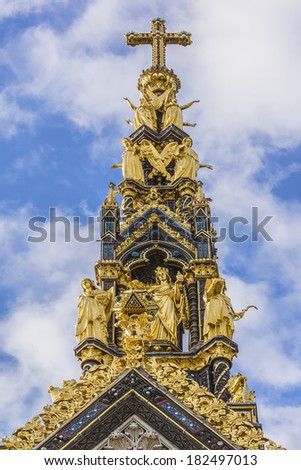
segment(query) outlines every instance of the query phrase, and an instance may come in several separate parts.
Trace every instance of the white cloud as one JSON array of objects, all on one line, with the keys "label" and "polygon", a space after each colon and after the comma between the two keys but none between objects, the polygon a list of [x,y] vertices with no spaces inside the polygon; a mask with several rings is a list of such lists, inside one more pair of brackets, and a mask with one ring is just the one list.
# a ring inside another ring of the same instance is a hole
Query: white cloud
[{"label": "white cloud", "polygon": [[264,429],[265,429],[268,436],[272,436],[274,441],[290,450],[300,450],[300,444],[299,439],[301,415],[301,408],[297,406],[281,406],[277,407],[271,406],[266,402],[259,400],[258,404],[260,415],[260,420],[264,420],[266,424]]},{"label": "white cloud", "polygon": [[17,132],[20,127],[24,127],[31,128],[34,121],[34,114],[30,111],[22,110],[19,105],[15,102],[13,98],[9,97],[7,93],[3,92],[4,93],[0,93],[0,134],[6,138],[10,138],[14,136]]},{"label": "white cloud", "polygon": [[[126,48],[121,32],[133,29],[147,31],[150,27],[147,15],[157,10],[166,12],[168,31],[175,25],[179,29],[186,27],[192,31],[194,44],[186,49],[174,46],[168,47],[167,61],[176,71],[183,82],[182,97],[185,101],[193,95],[202,99],[200,104],[185,113],[198,123],[198,129],[191,132],[202,138],[203,142],[224,145],[233,143],[233,139],[248,138],[258,132],[268,135],[275,145],[293,145],[300,140],[301,110],[299,88],[301,71],[300,60],[300,32],[296,17],[300,12],[300,6],[295,2],[288,8],[285,0],[270,0],[250,2],[233,0],[210,2],[204,0],[199,2],[188,2],[185,10],[180,12],[180,3],[173,2],[173,8],[159,6],[158,2],[151,8],[138,2],[96,1],[87,3],[85,11],[64,32],[57,32],[45,23],[29,29],[21,38],[10,45],[8,61],[19,76],[20,82],[19,93],[40,98],[46,102],[52,111],[62,112],[79,125],[95,129],[101,128],[111,120],[121,122],[129,112],[121,99],[125,91],[134,89],[140,69],[150,64],[150,47]],[[191,80],[191,69],[196,80]],[[187,63],[194,65],[187,69]]]},{"label": "white cloud", "polygon": [[[27,223],[34,210],[29,207],[25,207],[16,212],[11,212],[2,216],[0,228],[1,258],[1,288],[10,296],[1,322],[0,335],[1,353],[9,366],[0,368],[0,395],[1,435],[8,434],[42,411],[42,407],[51,400],[47,391],[50,385],[60,386],[63,379],[78,378],[81,374],[80,366],[73,353],[73,348],[76,344],[75,327],[77,312],[77,297],[80,293],[80,282],[83,277],[94,277],[93,266],[97,256],[94,243],[84,243],[80,244],[71,237],[71,243],[65,243],[59,229],[56,243],[27,243],[27,238],[30,233]],[[7,415],[7,409],[14,410]],[[46,223],[45,228],[49,229]]]},{"label": "white cloud", "polygon": [[68,0],[0,0],[0,18],[5,18],[18,15],[22,15],[36,12],[40,12],[47,8],[51,6],[57,5],[64,4],[68,3]]},{"label": "white cloud", "polygon": [[190,25],[194,30],[194,38],[199,47],[191,46],[189,53],[197,64],[199,80],[193,80],[189,89],[200,94],[203,111],[201,124],[206,128],[220,134],[222,138],[236,138],[242,136],[248,137],[257,132],[266,133],[276,145],[293,144],[300,139],[300,123],[301,119],[299,85],[301,76],[300,57],[300,29],[295,17],[300,15],[301,6],[294,1],[289,8],[285,0],[273,1],[269,0],[249,2],[233,0],[225,2],[199,2],[197,22]]},{"label": "white cloud", "polygon": [[[135,68],[129,66],[128,60],[120,51],[124,54],[126,48],[119,28],[123,29],[120,23],[124,22],[123,14],[124,10],[120,2],[105,2],[101,5],[97,2],[90,2],[82,17],[76,20],[66,32],[59,33],[46,25],[29,28],[19,39],[17,47],[15,43],[9,44],[3,56],[18,78],[20,85],[13,90],[17,96],[40,98],[47,106],[49,112],[59,112],[64,114],[77,125],[98,132],[115,121],[118,115],[118,125],[123,123],[129,111],[123,99],[122,90],[126,90],[123,85],[126,81],[132,85],[138,80],[134,70],[139,70],[138,62]],[[118,46],[115,52],[115,42]]]}]

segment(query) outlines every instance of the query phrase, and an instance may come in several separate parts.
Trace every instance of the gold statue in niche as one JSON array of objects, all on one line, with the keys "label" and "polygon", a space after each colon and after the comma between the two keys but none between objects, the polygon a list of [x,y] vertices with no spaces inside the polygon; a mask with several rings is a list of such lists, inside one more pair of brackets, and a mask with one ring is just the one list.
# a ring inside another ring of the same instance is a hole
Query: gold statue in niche
[{"label": "gold statue in niche", "polygon": [[193,143],[191,137],[186,137],[182,140],[182,144],[178,146],[176,157],[176,162],[174,172],[173,181],[176,181],[177,179],[186,177],[195,180],[197,175],[199,168],[205,167],[209,169],[214,169],[211,165],[204,164],[200,164],[198,154],[191,148]]},{"label": "gold statue in niche", "polygon": [[204,299],[205,305],[203,337],[205,342],[216,336],[222,335],[232,339],[234,331],[234,321],[241,319],[249,308],[258,308],[253,305],[248,306],[239,313],[235,313],[231,304],[230,298],[225,295],[226,288],[225,281],[223,278],[206,279]]},{"label": "gold statue in niche", "polygon": [[94,338],[99,340],[106,344],[107,344],[107,324],[110,318],[113,302],[113,287],[107,291],[104,291],[96,287],[93,281],[88,278],[84,278],[81,283],[81,287],[83,292],[78,299],[78,317],[76,325],[76,337],[79,343],[80,342],[87,338]]},{"label": "gold statue in niche", "polygon": [[171,284],[171,279],[167,268],[159,267],[155,270],[157,284],[151,287],[149,291],[153,296],[153,298],[158,307],[155,319],[151,326],[150,334],[154,340],[167,341],[177,344],[177,326],[181,323],[184,310],[184,296],[182,295],[183,277],[179,272],[175,284]]}]

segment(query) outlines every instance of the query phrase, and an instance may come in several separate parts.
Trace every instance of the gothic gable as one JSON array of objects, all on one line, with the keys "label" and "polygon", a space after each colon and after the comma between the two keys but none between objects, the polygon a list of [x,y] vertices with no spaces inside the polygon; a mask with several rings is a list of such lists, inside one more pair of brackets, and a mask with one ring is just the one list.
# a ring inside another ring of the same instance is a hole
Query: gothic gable
[{"label": "gothic gable", "polygon": [[172,442],[176,449],[209,449],[232,450],[240,448],[216,430],[200,416],[196,414],[158,384],[140,368],[139,370],[128,370],[120,376],[87,407],[53,433],[51,436],[38,445],[36,449],[44,449],[53,450],[60,449],[87,450],[96,448],[103,442],[108,442],[108,437],[119,430],[121,425],[135,416],[145,423],[156,433],[161,435],[165,442]]}]

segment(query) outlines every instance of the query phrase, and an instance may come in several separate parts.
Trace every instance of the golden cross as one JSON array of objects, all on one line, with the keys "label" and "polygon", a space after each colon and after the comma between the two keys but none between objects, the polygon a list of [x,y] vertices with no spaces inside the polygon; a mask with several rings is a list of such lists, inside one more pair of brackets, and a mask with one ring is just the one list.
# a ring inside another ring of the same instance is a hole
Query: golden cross
[{"label": "golden cross", "polygon": [[142,33],[130,32],[125,35],[127,45],[134,46],[147,44],[152,46],[152,66],[159,67],[166,67],[165,54],[166,45],[171,44],[176,44],[186,46],[192,44],[191,33],[184,31],[177,33],[166,33],[165,20],[159,18],[151,20],[152,28],[150,33]]}]

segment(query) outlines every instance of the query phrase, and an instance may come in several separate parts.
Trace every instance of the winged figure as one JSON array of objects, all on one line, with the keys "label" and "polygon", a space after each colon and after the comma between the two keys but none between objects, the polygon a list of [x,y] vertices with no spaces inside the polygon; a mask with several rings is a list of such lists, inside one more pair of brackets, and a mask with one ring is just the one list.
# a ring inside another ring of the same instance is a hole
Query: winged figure
[{"label": "winged figure", "polygon": [[144,139],[140,144],[140,148],[142,152],[144,158],[147,158],[151,165],[152,165],[153,169],[149,176],[151,177],[157,174],[160,174],[166,177],[167,181],[171,179],[171,175],[167,172],[166,168],[172,159],[176,156],[178,147],[178,143],[174,142],[171,142],[166,145],[160,154],[153,144],[149,140]]}]

